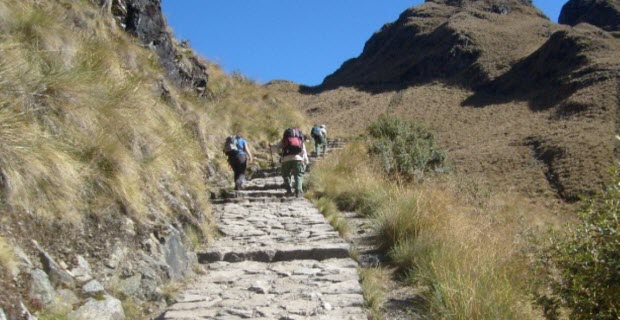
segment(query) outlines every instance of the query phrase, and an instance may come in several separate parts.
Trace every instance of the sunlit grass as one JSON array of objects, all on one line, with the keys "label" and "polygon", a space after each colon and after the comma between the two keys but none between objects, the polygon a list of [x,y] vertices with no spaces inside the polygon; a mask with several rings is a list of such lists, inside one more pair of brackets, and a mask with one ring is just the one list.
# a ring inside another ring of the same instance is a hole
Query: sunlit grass
[{"label": "sunlit grass", "polygon": [[401,183],[381,174],[366,151],[362,143],[353,143],[343,153],[330,156],[329,161],[322,162],[312,171],[310,196],[321,197],[319,204],[333,202],[339,207],[364,213],[374,221],[380,246],[389,255],[392,264],[400,268],[403,273],[408,275],[409,285],[427,287],[423,292],[428,316],[437,319],[540,319],[540,314],[533,310],[528,294],[529,284],[528,279],[527,236],[546,219],[550,220],[543,210],[525,205],[522,196],[490,192],[482,187],[472,187],[473,183],[457,176],[446,176],[433,178],[421,183]]},{"label": "sunlit grass", "polygon": [[8,275],[14,274],[18,269],[18,264],[17,259],[11,245],[7,241],[4,237],[0,237],[0,270],[4,271]]},{"label": "sunlit grass", "polygon": [[[266,89],[241,75],[226,75],[218,66],[205,61],[210,73],[207,97],[200,97],[190,89],[180,89],[166,81],[155,55],[117,27],[88,1],[41,2],[29,0],[0,3],[0,31],[0,134],[2,182],[1,191],[5,205],[13,211],[33,214],[44,219],[54,219],[77,224],[88,214],[104,215],[119,211],[142,223],[154,215],[172,218],[181,217],[197,232],[211,232],[207,165],[216,170],[227,170],[220,148],[225,135],[242,131],[254,148],[275,141],[286,126],[306,126],[305,120],[291,104],[272,97]],[[191,242],[211,237],[190,235],[187,240]],[[265,151],[257,150],[257,158],[267,158]],[[191,50],[186,49],[179,52],[189,54]]]},{"label": "sunlit grass", "polygon": [[346,219],[342,215],[338,209],[333,201],[328,198],[320,198],[316,200],[315,199],[314,203],[330,224],[335,230],[339,232],[340,236],[346,239],[350,236],[350,227]]},{"label": "sunlit grass", "polygon": [[380,268],[360,268],[359,271],[360,272],[362,288],[365,301],[366,309],[367,307],[373,320],[383,319],[383,312],[382,307],[386,299],[386,283],[389,279],[389,273],[387,270]]}]

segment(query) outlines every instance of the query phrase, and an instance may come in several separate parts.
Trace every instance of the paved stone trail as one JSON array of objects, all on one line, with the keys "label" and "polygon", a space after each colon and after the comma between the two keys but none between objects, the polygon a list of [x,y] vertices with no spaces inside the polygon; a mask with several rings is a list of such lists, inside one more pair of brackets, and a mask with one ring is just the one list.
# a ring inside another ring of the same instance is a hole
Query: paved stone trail
[{"label": "paved stone trail", "polygon": [[[199,254],[199,262],[207,264],[207,273],[183,290],[178,302],[171,306],[160,318],[166,320],[197,319],[313,319],[354,320],[367,318],[356,262],[349,258],[349,246],[327,222],[317,208],[305,199],[285,198],[281,186],[283,182],[276,169],[266,169],[256,174],[243,191],[231,193],[214,204],[214,209],[222,237],[207,250]],[[339,146],[332,143],[331,148]]]}]

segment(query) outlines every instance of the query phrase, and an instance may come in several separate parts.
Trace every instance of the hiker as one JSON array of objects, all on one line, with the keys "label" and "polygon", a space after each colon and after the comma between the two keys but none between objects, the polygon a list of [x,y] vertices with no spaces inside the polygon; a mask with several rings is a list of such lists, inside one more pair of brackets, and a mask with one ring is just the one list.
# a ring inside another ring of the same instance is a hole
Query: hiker
[{"label": "hiker", "polygon": [[247,141],[243,138],[241,133],[238,133],[227,137],[225,143],[223,152],[228,156],[228,162],[233,170],[234,174],[235,190],[240,190],[245,182],[245,173],[248,161],[252,163],[253,159]]},{"label": "hiker", "polygon": [[303,176],[305,172],[306,166],[309,162],[307,153],[304,142],[304,136],[299,128],[289,128],[284,131],[282,140],[277,144],[270,146],[271,147],[281,150],[281,158],[282,166],[281,170],[286,190],[286,196],[290,196],[303,197]]},{"label": "hiker", "polygon": [[316,125],[312,128],[311,133],[312,138],[314,139],[315,145],[315,153],[316,157],[320,157],[321,148],[323,156],[325,156],[327,149],[327,139],[326,134],[327,136],[326,124],[321,124],[323,125]]}]

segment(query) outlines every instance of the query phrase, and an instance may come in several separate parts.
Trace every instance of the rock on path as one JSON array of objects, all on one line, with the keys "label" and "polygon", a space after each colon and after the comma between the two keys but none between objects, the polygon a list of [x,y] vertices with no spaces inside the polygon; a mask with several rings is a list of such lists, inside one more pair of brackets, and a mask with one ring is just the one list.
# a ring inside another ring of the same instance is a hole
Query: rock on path
[{"label": "rock on path", "polygon": [[222,237],[207,250],[199,254],[199,261],[207,264],[207,272],[182,291],[178,302],[171,306],[159,319],[166,320],[211,319],[317,319],[350,320],[367,319],[356,262],[349,258],[349,246],[327,222],[317,208],[305,199],[284,198],[281,188],[282,181],[276,170],[268,169],[254,175],[260,177],[249,182],[244,191],[228,194],[226,198],[215,203],[214,209]]}]

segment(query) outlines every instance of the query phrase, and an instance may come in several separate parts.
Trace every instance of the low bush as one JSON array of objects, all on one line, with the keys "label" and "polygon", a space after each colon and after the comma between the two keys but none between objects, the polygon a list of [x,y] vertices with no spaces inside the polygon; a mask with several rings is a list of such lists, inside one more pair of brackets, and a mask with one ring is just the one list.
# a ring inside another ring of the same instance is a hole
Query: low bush
[{"label": "low bush", "polygon": [[537,295],[537,302],[544,308],[547,319],[558,319],[563,310],[567,310],[571,319],[580,320],[592,319],[599,320],[614,320],[620,318],[620,176],[616,173],[615,183],[599,194],[587,200],[580,212],[580,223],[574,226],[567,226],[565,234],[553,233],[550,238],[551,244],[541,255],[537,268],[539,273],[545,275],[541,279],[541,286]]},{"label": "low bush", "polygon": [[338,209],[342,211],[354,211],[369,216],[374,215],[393,188],[383,181],[383,177],[375,172],[368,156],[368,150],[364,143],[354,142],[348,146],[345,152],[340,152],[330,156],[330,160],[320,163],[310,176],[308,183],[311,197],[317,199],[323,197],[328,198],[335,203]]},{"label": "low bush", "polygon": [[384,116],[370,126],[368,131],[371,138],[369,149],[372,154],[378,157],[383,171],[389,174],[402,176],[409,179],[420,176],[425,172],[435,170],[443,170],[446,160],[446,154],[436,146],[434,135],[428,130],[421,125],[394,117]]}]

